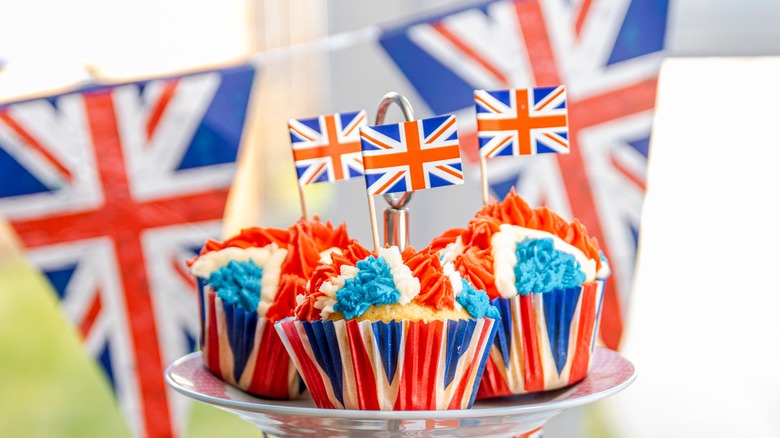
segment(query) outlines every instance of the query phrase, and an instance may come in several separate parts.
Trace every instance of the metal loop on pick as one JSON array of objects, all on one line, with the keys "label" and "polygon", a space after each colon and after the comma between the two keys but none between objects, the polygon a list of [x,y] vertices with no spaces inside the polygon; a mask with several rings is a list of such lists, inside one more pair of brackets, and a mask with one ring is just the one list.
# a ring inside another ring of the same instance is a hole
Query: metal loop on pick
[{"label": "metal loop on pick", "polygon": [[[380,125],[384,124],[385,117],[389,106],[393,103],[397,104],[401,109],[404,117],[406,121],[411,121],[415,119],[413,110],[408,100],[402,95],[396,92],[388,92],[381,100],[377,109],[377,114],[375,120],[375,125]],[[401,209],[407,205],[412,196],[412,192],[405,192],[403,193],[393,193],[383,195],[387,203],[394,209]]]}]

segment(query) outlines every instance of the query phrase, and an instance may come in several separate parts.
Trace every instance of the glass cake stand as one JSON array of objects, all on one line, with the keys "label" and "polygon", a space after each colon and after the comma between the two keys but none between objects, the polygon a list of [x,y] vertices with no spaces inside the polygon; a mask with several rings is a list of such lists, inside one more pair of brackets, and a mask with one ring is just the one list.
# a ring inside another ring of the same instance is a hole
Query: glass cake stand
[{"label": "glass cake stand", "polygon": [[179,359],[165,370],[166,382],[177,391],[193,399],[233,413],[250,422],[266,433],[279,436],[325,436],[340,437],[359,436],[396,437],[445,436],[464,437],[541,436],[541,428],[545,422],[563,410],[591,403],[621,391],[635,380],[636,372],[632,363],[618,353],[604,348],[597,348],[589,374],[582,382],[559,390],[479,401],[470,410],[418,411],[370,411],[318,409],[310,399],[287,401],[261,399],[248,394],[218,379],[203,364],[200,352],[192,353]]}]

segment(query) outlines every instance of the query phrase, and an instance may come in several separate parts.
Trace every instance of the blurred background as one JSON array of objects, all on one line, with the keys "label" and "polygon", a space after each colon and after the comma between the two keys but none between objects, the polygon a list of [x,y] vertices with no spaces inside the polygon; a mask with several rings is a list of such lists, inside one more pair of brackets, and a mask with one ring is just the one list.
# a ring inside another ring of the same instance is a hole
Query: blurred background
[{"label": "blurred background", "polygon": [[[502,10],[479,2],[432,1],[363,2],[338,0],[114,1],[77,0],[65,3],[42,0],[0,4],[0,333],[0,436],[259,436],[259,432],[241,420],[153,385],[146,389],[166,394],[159,399],[132,393],[146,378],[189,350],[197,336],[197,303],[185,291],[193,286],[180,276],[184,261],[206,237],[232,233],[247,225],[287,226],[301,216],[286,120],[365,108],[373,120],[377,102],[386,91],[402,91],[414,105],[418,117],[453,111],[464,124],[462,108],[425,88],[425,76],[403,59],[404,44],[419,43],[427,17],[444,16],[444,26],[467,26],[461,37],[469,44],[480,43],[467,35],[487,35],[483,49],[489,63],[494,43],[506,35],[481,27],[471,14],[460,23],[450,16],[465,8],[502,22]],[[554,418],[544,433],[550,437],[734,436],[780,436],[780,327],[774,317],[780,299],[774,278],[780,234],[772,221],[780,213],[774,192],[778,185],[777,100],[780,96],[780,3],[764,0],[541,1],[563,80],[581,108],[609,88],[644,84],[650,100],[636,107],[604,99],[612,114],[580,128],[581,167],[546,157],[491,162],[492,191],[498,197],[515,183],[531,204],[547,204],[566,217],[577,216],[606,243],[614,267],[615,318],[601,339],[636,363],[640,378],[621,395]],[[138,202],[180,196],[179,207],[197,227],[175,228],[182,218],[161,220],[163,230],[138,231],[136,238],[149,266],[168,266],[173,274],[127,272],[144,282],[145,292],[127,295],[127,311],[107,297],[111,291],[129,290],[134,283],[116,284],[133,262],[107,264],[104,234],[129,247],[121,210],[82,220],[94,234],[78,231],[76,213],[112,199],[111,184],[125,184]],[[462,187],[416,193],[412,202],[412,245],[421,246],[448,228],[463,226],[481,205],[477,167],[464,149],[466,182]],[[309,211],[337,223],[346,222],[352,236],[366,242],[370,234],[363,180],[305,186]],[[112,85],[117,123],[113,128],[127,149],[127,179],[104,179],[104,169],[79,152],[86,142],[82,126],[94,127],[103,85]],[[135,362],[124,351],[137,351],[146,326],[122,320],[152,307],[160,341],[153,344],[158,368]],[[510,86],[547,85],[532,55],[529,62],[496,64]],[[154,136],[177,142],[176,129],[194,122],[177,168]],[[476,70],[461,70],[441,58],[438,65],[482,87],[499,84]],[[627,47],[605,49],[599,39],[601,25]],[[168,121],[164,116],[165,105],[199,109]],[[556,13],[575,25],[572,42],[552,19]],[[149,420],[141,406],[164,406],[164,420]],[[209,157],[186,161],[194,147]],[[86,236],[80,245],[65,244],[70,236]],[[196,198],[192,187],[212,193],[209,198]],[[19,166],[32,169],[30,179],[19,177]],[[127,134],[135,122],[147,136]],[[590,210],[580,208],[582,196],[592,198]],[[39,166],[24,146],[45,158]],[[400,112],[391,109],[387,121],[400,120]]]}]

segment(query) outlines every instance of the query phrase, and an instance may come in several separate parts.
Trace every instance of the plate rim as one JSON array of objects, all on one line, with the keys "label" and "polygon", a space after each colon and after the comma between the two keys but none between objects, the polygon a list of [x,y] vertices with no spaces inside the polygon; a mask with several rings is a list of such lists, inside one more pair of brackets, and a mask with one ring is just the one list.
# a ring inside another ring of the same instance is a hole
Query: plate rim
[{"label": "plate rim", "polygon": [[[274,400],[266,400],[270,403],[251,403],[243,401],[223,399],[203,394],[181,386],[172,376],[174,369],[184,363],[194,360],[202,360],[200,351],[190,353],[176,360],[167,367],[164,373],[165,381],[171,388],[184,395],[201,402],[234,411],[287,416],[298,416],[363,420],[436,420],[481,418],[510,416],[564,410],[584,405],[603,399],[623,390],[629,386],[636,380],[637,372],[634,364],[618,352],[602,347],[597,347],[593,354],[605,354],[616,355],[630,366],[632,371],[631,375],[620,383],[601,391],[572,399],[552,400],[533,404],[450,410],[414,410],[396,411],[326,409],[314,407],[285,406],[273,404]],[[569,390],[574,389],[583,382],[568,386]],[[221,382],[227,386],[233,386],[225,382]],[[212,377],[219,380],[217,376]]]}]

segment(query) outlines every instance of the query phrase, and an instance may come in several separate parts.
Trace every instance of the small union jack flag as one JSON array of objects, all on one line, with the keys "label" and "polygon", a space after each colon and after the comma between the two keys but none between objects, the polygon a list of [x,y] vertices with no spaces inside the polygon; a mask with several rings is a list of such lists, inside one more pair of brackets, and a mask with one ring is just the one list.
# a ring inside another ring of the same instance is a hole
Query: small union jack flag
[{"label": "small union jack flag", "polygon": [[527,89],[515,89],[495,91],[476,90],[474,94],[477,116],[477,125],[480,153],[482,157],[530,155],[545,153],[558,153],[569,154],[569,148],[566,100],[566,92],[564,86]]},{"label": "small union jack flag", "polygon": [[455,116],[443,116],[394,124],[360,128],[360,132],[367,189],[370,195],[412,191],[464,183]]},{"label": "small union jack flag", "polygon": [[348,179],[363,175],[363,162],[360,145],[358,128],[366,124],[366,112],[362,110],[358,112],[332,114],[306,119],[292,119],[288,121],[294,159],[298,177],[298,181],[300,186],[321,182],[329,182]]}]

